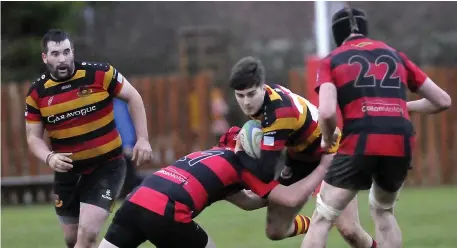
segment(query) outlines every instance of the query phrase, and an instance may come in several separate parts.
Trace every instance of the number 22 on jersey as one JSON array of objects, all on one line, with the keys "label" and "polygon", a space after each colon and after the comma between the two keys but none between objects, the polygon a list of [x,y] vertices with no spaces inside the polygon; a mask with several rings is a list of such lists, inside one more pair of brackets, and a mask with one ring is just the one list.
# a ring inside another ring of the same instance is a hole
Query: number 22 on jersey
[{"label": "number 22 on jersey", "polygon": [[[348,63],[350,65],[358,64],[360,68],[358,75],[354,83],[354,88],[370,87],[374,87],[378,86],[377,81],[379,81],[379,87],[382,88],[395,88],[397,89],[401,87],[401,80],[399,76],[393,76],[397,74],[397,62],[393,56],[387,55],[383,55],[376,57],[374,63],[370,63],[370,61],[365,57],[361,55],[355,55],[349,58]],[[370,71],[379,70],[381,65],[385,65],[386,69],[381,79],[379,80],[374,75],[370,75]]]}]

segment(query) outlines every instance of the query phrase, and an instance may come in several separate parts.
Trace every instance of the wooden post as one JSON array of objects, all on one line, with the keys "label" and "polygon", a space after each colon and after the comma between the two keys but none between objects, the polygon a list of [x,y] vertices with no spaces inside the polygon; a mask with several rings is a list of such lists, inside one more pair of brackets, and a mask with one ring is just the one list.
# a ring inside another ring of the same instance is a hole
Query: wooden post
[{"label": "wooden post", "polygon": [[12,176],[11,166],[12,166],[11,146],[11,142],[9,142],[9,138],[10,132],[9,128],[10,124],[9,117],[9,112],[8,89],[8,85],[4,84],[1,88],[1,160],[2,164],[1,167],[2,177]]},{"label": "wooden post", "polygon": [[201,148],[208,147],[210,139],[210,117],[204,113],[209,113],[210,107],[209,95],[211,84],[211,77],[209,73],[204,72],[196,76],[196,92],[198,96],[198,100],[199,100],[198,104],[200,112],[199,111],[200,124],[198,130],[199,130],[198,137],[198,143]]},{"label": "wooden post", "polygon": [[157,86],[157,90],[156,94],[157,98],[157,104],[156,106],[158,114],[157,119],[157,126],[159,141],[158,139],[159,150],[160,156],[159,167],[166,166],[164,156],[165,158],[165,149],[164,145],[166,141],[167,119],[168,111],[166,104],[166,83],[164,77],[160,77],[155,79],[155,83]]},{"label": "wooden post", "polygon": [[24,153],[23,148],[21,144],[23,142],[18,142],[18,138],[25,136],[20,135],[25,132],[21,132],[21,124],[24,120],[24,114],[23,116],[24,109],[25,99],[20,97],[19,84],[8,84],[8,103],[7,105],[10,109],[9,116],[10,128],[11,139],[9,145],[12,149],[11,153],[14,154],[13,157],[12,165],[16,167],[17,175],[24,175],[24,171],[27,175],[28,171],[28,168],[24,167]]},{"label": "wooden post", "polygon": [[[436,126],[439,126],[438,130],[440,130],[440,134],[439,155],[440,169],[441,173],[440,178],[440,184],[445,184],[449,183],[450,179],[450,169],[449,156],[448,152],[450,147],[449,146],[448,115],[450,111],[445,111],[439,115],[439,118],[436,118]],[[440,85],[445,91],[449,92],[448,82],[447,77],[448,70],[445,68],[441,68],[439,71],[440,75],[439,80],[440,78]]]},{"label": "wooden post", "polygon": [[180,99],[180,103],[182,106],[182,126],[184,126],[186,131],[183,132],[182,135],[184,142],[184,148],[186,153],[193,151],[195,140],[193,137],[192,121],[191,116],[191,101],[194,81],[188,76],[184,76],[186,77],[181,78],[181,83],[180,83],[182,90],[183,95]]}]

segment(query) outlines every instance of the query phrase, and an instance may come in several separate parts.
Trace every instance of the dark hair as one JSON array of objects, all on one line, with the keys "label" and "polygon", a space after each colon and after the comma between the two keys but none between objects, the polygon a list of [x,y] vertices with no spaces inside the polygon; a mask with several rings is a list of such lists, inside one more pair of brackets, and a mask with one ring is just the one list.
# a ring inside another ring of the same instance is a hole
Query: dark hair
[{"label": "dark hair", "polygon": [[335,42],[337,46],[341,46],[345,39],[351,35],[352,33],[357,34],[361,34],[365,36],[368,35],[368,23],[366,15],[364,11],[360,9],[352,8],[347,8],[347,7],[340,10],[332,16],[332,31]]},{"label": "dark hair", "polygon": [[67,39],[70,40],[70,42],[72,45],[69,35],[65,32],[59,29],[51,29],[42,37],[41,42],[41,50],[43,53],[47,53],[48,51],[48,46],[47,46],[50,41],[53,41],[57,43],[61,42]]},{"label": "dark hair", "polygon": [[238,61],[233,67],[231,73],[229,83],[230,88],[237,90],[242,90],[262,85],[265,80],[265,69],[261,61],[251,56],[247,56]]}]

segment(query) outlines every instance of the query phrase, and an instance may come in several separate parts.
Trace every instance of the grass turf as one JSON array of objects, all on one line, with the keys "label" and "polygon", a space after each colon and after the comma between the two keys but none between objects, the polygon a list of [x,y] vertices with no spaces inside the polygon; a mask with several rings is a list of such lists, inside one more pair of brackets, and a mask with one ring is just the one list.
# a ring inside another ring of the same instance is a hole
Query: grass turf
[{"label": "grass turf", "polygon": [[[450,248],[457,247],[457,236],[454,229],[457,218],[457,186],[444,188],[407,188],[402,191],[396,210],[396,215],[403,232],[404,242],[404,247],[411,248]],[[229,248],[300,247],[302,236],[279,241],[269,241],[264,234],[265,214],[265,209],[249,212],[245,212],[226,202],[220,202],[213,205],[206,210],[196,219],[216,243],[219,248]],[[52,205],[35,205],[31,206],[13,206],[3,207],[1,213],[2,220],[1,247],[6,248],[45,248],[64,247],[62,232],[59,227]],[[359,194],[359,211],[361,220],[364,227],[369,233],[373,234],[373,225],[369,213],[367,203],[367,192]],[[327,247],[348,247],[336,230],[332,230]],[[311,216],[316,202],[311,200],[303,209],[302,213]],[[110,222],[107,222],[101,234],[103,236]],[[150,244],[142,244],[141,248],[154,247]]]}]

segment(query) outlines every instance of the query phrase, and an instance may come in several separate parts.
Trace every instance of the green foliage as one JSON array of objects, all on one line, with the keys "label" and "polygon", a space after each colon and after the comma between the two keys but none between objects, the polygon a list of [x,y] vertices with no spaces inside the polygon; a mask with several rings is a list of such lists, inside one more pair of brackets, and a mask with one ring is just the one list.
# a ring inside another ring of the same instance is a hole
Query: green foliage
[{"label": "green foliage", "polygon": [[40,40],[43,35],[50,29],[55,28],[60,28],[74,35],[78,30],[79,26],[82,22],[79,20],[81,11],[85,4],[84,2],[1,2],[1,12],[2,60],[2,78],[1,82],[30,80],[37,76],[43,67],[41,59]]}]

